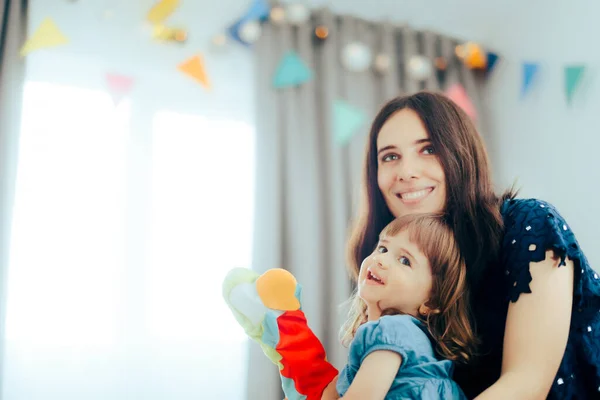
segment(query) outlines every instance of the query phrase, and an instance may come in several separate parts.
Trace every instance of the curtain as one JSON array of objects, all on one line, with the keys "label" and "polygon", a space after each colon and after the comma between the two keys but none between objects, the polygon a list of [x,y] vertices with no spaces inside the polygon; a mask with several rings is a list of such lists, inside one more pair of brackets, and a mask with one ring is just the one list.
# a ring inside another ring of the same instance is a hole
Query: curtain
[{"label": "curtain", "polygon": [[[257,136],[256,194],[253,267],[259,272],[276,267],[289,269],[303,286],[303,308],[311,327],[324,344],[330,361],[338,368],[343,368],[348,352],[339,344],[339,330],[345,320],[347,309],[342,306],[351,294],[352,284],[346,272],[345,247],[350,220],[355,215],[365,144],[370,122],[380,107],[392,97],[422,89],[443,90],[453,83],[462,83],[478,109],[479,86],[473,74],[453,56],[456,40],[430,32],[415,31],[409,27],[367,21],[348,16],[337,16],[324,9],[313,13],[310,21],[300,26],[285,26],[265,25],[255,50],[257,78],[256,120]],[[280,400],[283,396],[276,367],[268,361],[257,345],[250,345],[247,396],[249,400]],[[340,54],[346,44],[359,40],[369,46],[373,54],[384,53],[389,55],[392,67],[388,73],[381,74],[371,70],[359,73],[346,71],[341,65]],[[347,145],[340,146],[332,140],[332,102],[341,99],[363,110],[369,118]],[[299,87],[279,90],[272,89],[272,77],[283,54],[293,49],[313,71],[315,78]],[[449,64],[443,79],[434,74],[426,82],[415,82],[407,75],[407,60],[414,54],[421,54],[433,60],[437,56],[445,56]],[[329,29],[328,39],[322,43],[313,41],[313,30],[321,24]]]},{"label": "curtain", "polygon": [[27,0],[1,0],[0,5],[0,184],[0,330],[0,394],[3,388],[2,378],[4,370],[4,349],[6,302],[6,283],[10,233],[11,229],[19,135],[20,129],[22,91],[25,72],[25,62],[19,55],[19,50],[25,39],[27,28]]}]

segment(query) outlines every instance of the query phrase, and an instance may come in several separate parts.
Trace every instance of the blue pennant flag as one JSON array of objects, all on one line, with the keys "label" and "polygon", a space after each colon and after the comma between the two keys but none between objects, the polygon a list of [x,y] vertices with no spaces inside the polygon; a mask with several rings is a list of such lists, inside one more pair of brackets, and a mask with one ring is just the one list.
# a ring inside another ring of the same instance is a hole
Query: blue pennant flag
[{"label": "blue pennant flag", "polygon": [[276,88],[282,88],[298,86],[312,79],[313,75],[312,71],[304,62],[296,52],[292,51],[288,51],[282,58],[278,66],[275,74],[273,78],[273,86]]},{"label": "blue pennant flag", "polygon": [[361,127],[363,126],[367,118],[363,110],[357,108],[342,100],[336,100],[333,105],[333,133],[335,142],[341,145],[347,144]]},{"label": "blue pennant flag", "polygon": [[526,95],[530,88],[539,69],[539,63],[523,63],[523,77],[521,91],[521,96],[523,97]]},{"label": "blue pennant flag", "polygon": [[246,46],[250,46],[250,43],[243,40],[240,36],[240,30],[243,24],[250,21],[255,21],[264,22],[269,18],[270,10],[269,3],[265,0],[255,0],[247,11],[245,15],[244,15],[230,26],[227,30],[231,37],[236,41]]},{"label": "blue pennant flag", "polygon": [[571,104],[574,94],[579,85],[582,78],[585,70],[585,66],[581,65],[575,65],[571,66],[566,66],[564,71],[565,75],[565,90],[567,98],[567,103]]},{"label": "blue pennant flag", "polygon": [[244,18],[247,20],[253,20],[266,21],[269,17],[270,11],[270,7],[267,0],[255,0],[248,11]]},{"label": "blue pennant flag", "polygon": [[495,65],[498,60],[498,56],[497,54],[492,52],[488,52],[487,55],[487,72],[490,73],[493,69]]}]

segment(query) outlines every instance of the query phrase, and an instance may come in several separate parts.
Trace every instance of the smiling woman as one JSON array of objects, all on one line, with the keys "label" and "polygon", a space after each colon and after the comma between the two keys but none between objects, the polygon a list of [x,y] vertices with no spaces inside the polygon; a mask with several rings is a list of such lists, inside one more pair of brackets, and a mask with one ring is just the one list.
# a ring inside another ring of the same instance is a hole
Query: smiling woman
[{"label": "smiling woman", "polygon": [[[569,225],[551,204],[537,199],[517,199],[513,189],[497,195],[494,191],[486,150],[473,122],[458,105],[440,93],[424,91],[395,98],[382,107],[375,119],[370,133],[362,205],[349,248],[352,273],[358,274],[361,261],[371,252],[378,240],[378,231],[395,218],[402,218],[415,211],[439,212],[439,205],[430,201],[439,187],[436,183],[445,180],[446,198],[442,210],[456,238],[467,273],[464,277],[472,294],[469,301],[480,344],[477,358],[466,364],[457,364],[454,377],[468,397],[483,399],[532,396],[556,399],[595,398],[600,382],[598,374],[598,309],[600,290],[598,275],[590,267]],[[429,139],[433,152],[422,145]],[[586,371],[582,377],[578,371]]]},{"label": "smiling woman", "polygon": [[403,109],[389,118],[382,127],[377,139],[378,171],[378,184],[387,205],[394,215],[402,215],[421,212],[425,210],[432,212],[438,212],[443,209],[446,197],[445,176],[441,163],[434,150],[430,136],[417,113],[409,109]]}]

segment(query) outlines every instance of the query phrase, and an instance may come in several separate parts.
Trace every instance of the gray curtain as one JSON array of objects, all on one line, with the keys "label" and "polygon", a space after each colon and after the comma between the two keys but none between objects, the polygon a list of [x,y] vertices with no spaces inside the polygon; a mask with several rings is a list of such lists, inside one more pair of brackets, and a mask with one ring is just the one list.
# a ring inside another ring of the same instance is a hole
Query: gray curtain
[{"label": "gray curtain", "polygon": [[[385,23],[374,23],[346,16],[336,16],[327,10],[313,12],[310,22],[298,27],[265,25],[262,35],[255,48],[257,137],[256,204],[253,267],[259,272],[276,267],[286,268],[292,272],[303,286],[303,307],[311,327],[324,344],[330,361],[338,368],[343,368],[348,353],[339,343],[339,330],[346,317],[346,307],[341,307],[351,294],[352,286],[345,269],[345,245],[350,221],[356,210],[365,143],[370,121],[365,124],[346,146],[334,144],[330,128],[332,124],[331,105],[335,99],[342,99],[363,110],[371,120],[385,102],[395,96],[423,89],[440,90],[455,82],[461,82],[477,105],[478,86],[471,72],[462,66],[453,56],[456,41],[428,32],[417,32],[410,29]],[[248,377],[248,400],[281,400],[283,396],[276,367],[268,361],[256,344],[250,346]],[[384,75],[372,71],[360,73],[349,72],[342,67],[340,57],[343,46],[357,39],[371,47],[373,54],[386,53],[392,58],[392,69]],[[300,87],[278,90],[272,88],[272,77],[283,54],[290,49],[295,50],[314,72],[314,79]],[[427,82],[416,82],[409,79],[405,70],[408,58],[415,54],[424,54],[432,59],[444,54],[450,62],[443,86],[434,75]],[[313,43],[313,29],[319,24],[329,28],[329,38],[322,44]]]},{"label": "gray curtain", "polygon": [[6,281],[9,256],[9,244],[12,216],[18,147],[21,118],[22,91],[25,73],[25,62],[19,55],[19,51],[25,40],[27,29],[27,0],[0,0],[0,181],[1,185],[0,190],[0,394],[3,390],[4,362],[3,352],[5,335],[6,298],[7,288]]}]

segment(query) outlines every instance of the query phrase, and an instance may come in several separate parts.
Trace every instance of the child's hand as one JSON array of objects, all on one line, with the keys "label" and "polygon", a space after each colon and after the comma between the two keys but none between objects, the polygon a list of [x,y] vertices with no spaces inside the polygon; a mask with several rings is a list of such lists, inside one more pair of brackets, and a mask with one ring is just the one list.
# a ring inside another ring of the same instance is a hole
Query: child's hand
[{"label": "child's hand", "polygon": [[223,296],[233,314],[248,336],[257,342],[271,361],[279,367],[284,392],[289,400],[320,400],[324,389],[337,374],[337,370],[327,361],[325,351],[321,343],[308,326],[304,314],[301,310],[301,287],[290,272],[282,269],[272,269],[259,276],[253,270],[238,268],[230,271],[223,283]]}]

